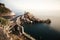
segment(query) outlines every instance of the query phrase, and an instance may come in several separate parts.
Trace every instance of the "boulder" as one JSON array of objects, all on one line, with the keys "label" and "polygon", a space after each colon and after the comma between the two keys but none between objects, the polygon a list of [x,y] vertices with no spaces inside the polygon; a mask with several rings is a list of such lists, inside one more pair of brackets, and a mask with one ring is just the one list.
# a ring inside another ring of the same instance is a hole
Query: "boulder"
[{"label": "boulder", "polygon": [[43,22],[49,24],[52,22],[50,21],[52,20],[48,19]]}]

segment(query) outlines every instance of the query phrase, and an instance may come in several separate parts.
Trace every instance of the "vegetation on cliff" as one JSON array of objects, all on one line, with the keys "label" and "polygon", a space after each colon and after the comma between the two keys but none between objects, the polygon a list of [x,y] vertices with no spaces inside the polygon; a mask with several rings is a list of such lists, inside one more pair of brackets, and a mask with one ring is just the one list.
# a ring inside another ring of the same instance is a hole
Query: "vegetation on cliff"
[{"label": "vegetation on cliff", "polygon": [[[46,23],[46,24],[50,24],[51,22],[50,19],[47,19],[47,20],[41,20],[39,18],[37,18],[28,12],[25,12],[25,14],[22,15],[14,18],[14,20],[8,20],[8,19],[6,19],[1,16],[4,16],[5,17],[7,15],[7,16],[10,16],[8,14],[10,14],[11,10],[5,7],[5,5],[3,3],[0,3],[0,27],[2,27],[3,26],[3,29],[4,30],[3,33],[5,32],[6,35],[7,35],[7,38],[9,36],[10,39],[9,40],[29,40],[29,38],[32,38],[30,37],[28,38],[28,36],[26,36],[27,34],[25,35],[23,34],[24,32],[22,33],[22,31],[24,31],[24,29],[23,30],[21,29],[23,27],[24,23],[28,23],[28,24],[36,24],[36,23]],[[2,35],[0,34],[1,35],[0,38],[1,40],[5,40],[5,38],[4,39],[1,39],[1,36],[4,35],[6,37],[4,34],[2,34]],[[1,30],[0,30],[0,33],[1,33]],[[12,23],[10,23],[11,21]],[[13,33],[13,32],[15,32]],[[16,33],[18,33],[16,34]],[[11,39],[11,38],[13,38]],[[13,22],[12,21],[13,21]],[[21,28],[20,28],[21,27]],[[3,38],[3,37],[2,37]],[[8,40],[8,39],[7,39]]]},{"label": "vegetation on cliff", "polygon": [[6,8],[4,4],[2,3],[0,3],[0,16],[3,15],[10,13],[12,11],[10,9]]},{"label": "vegetation on cliff", "polygon": [[4,18],[0,17],[0,24],[2,25],[6,25],[8,22],[8,20]]}]

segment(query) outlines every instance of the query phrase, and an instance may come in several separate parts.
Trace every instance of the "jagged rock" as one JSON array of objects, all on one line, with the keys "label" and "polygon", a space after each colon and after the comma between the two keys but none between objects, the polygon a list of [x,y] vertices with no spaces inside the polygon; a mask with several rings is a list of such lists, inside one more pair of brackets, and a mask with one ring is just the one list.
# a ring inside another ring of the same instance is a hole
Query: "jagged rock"
[{"label": "jagged rock", "polygon": [[2,3],[0,3],[0,7],[4,7],[6,6]]},{"label": "jagged rock", "polygon": [[11,33],[16,35],[20,35],[21,29],[17,24],[15,25],[10,29]]},{"label": "jagged rock", "polygon": [[51,20],[50,19],[44,20],[40,20],[42,19],[37,18],[28,12],[25,12],[25,14],[19,16],[14,18],[14,19],[18,26],[19,25],[23,25],[25,23],[32,23],[30,24],[35,23],[43,23],[50,24],[51,22]]},{"label": "jagged rock", "polygon": [[4,33],[3,28],[0,27],[0,40],[9,40],[6,34]]},{"label": "jagged rock", "polygon": [[14,17],[15,15],[15,13],[11,11],[11,10],[4,6],[6,5],[2,3],[0,3],[0,17],[3,17],[9,19]]},{"label": "jagged rock", "polygon": [[51,22],[51,20],[50,19],[44,20],[42,20],[33,16],[33,15],[28,12],[27,11],[24,15],[24,18],[26,18],[27,22],[31,22],[32,20],[32,23],[45,23],[50,24]]},{"label": "jagged rock", "polygon": [[50,21],[52,20],[48,19],[43,22],[49,24],[52,22]]},{"label": "jagged rock", "polygon": [[[28,23],[28,24],[31,23],[31,24],[36,24],[36,23],[46,23],[46,24],[50,24],[51,22],[50,19],[47,19],[47,20],[42,20],[33,16],[33,15],[28,12],[27,12],[25,14],[21,15],[20,16],[16,17],[10,21],[14,21],[12,25],[13,27],[11,29],[12,30],[12,34],[15,34],[15,35],[21,35],[19,34],[20,32],[22,33],[21,31],[22,31],[22,29],[20,30],[20,27],[19,26],[23,26],[24,25],[24,23]],[[14,24],[16,24],[15,26]],[[18,28],[19,28],[19,31]],[[18,25],[20,25],[18,26]]]}]

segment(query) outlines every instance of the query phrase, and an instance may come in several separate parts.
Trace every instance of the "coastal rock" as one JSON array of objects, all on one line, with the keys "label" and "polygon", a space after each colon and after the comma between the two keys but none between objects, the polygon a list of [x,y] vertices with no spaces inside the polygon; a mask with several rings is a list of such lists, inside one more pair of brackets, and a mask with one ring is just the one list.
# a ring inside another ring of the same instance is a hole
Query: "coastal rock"
[{"label": "coastal rock", "polygon": [[0,17],[2,17],[8,19],[13,18],[15,15],[15,13],[11,11],[11,10],[6,7],[5,6],[3,3],[0,3]]},{"label": "coastal rock", "polygon": [[50,19],[44,20],[40,20],[42,19],[37,18],[30,13],[29,12],[25,12],[24,17],[25,19],[26,17],[27,22],[38,23],[45,23],[50,24],[51,22],[51,20]]},{"label": "coastal rock", "polygon": [[4,32],[2,27],[0,27],[0,40],[9,40],[7,36]]},{"label": "coastal rock", "polygon": [[[14,21],[12,25],[13,26],[9,26],[12,27],[10,31],[12,32],[10,33],[17,35],[17,36],[20,35],[22,35],[18,33],[22,33],[22,29],[20,27],[24,26],[24,23],[30,24],[43,23],[50,24],[51,22],[51,20],[50,19],[44,20],[42,20],[33,16],[33,15],[28,12],[24,12],[26,13],[22,15],[20,15],[11,20],[12,21]],[[24,30],[24,29],[23,28],[23,30]],[[28,37],[27,36],[27,38],[28,38]]]},{"label": "coastal rock", "polygon": [[6,6],[2,3],[0,3],[0,7],[4,7]]},{"label": "coastal rock", "polygon": [[[3,22],[4,24],[5,24],[4,26],[3,29],[0,29],[0,40],[30,40],[31,37],[26,36],[27,34],[25,35],[23,34],[21,35],[22,31],[21,31],[22,29],[20,28],[23,24],[25,22],[25,23],[31,23],[32,21],[30,20],[33,17],[28,13],[28,15],[27,16],[29,16],[29,18],[25,16],[25,14],[21,16],[18,16],[19,17],[13,18],[13,20],[9,20],[9,22],[7,24],[4,23],[5,22],[5,20],[1,21],[0,22],[2,24],[1,22]],[[8,18],[9,19],[12,17],[15,16],[15,13],[13,12],[11,10],[5,7],[5,5],[4,4],[0,3],[0,17],[6,18],[6,19]],[[11,22],[10,24],[9,22]],[[29,18],[31,18],[29,19]],[[14,20],[14,19],[16,19]],[[12,29],[10,30],[10,29]],[[23,30],[24,31],[24,29]],[[1,19],[0,20],[1,20]],[[7,20],[6,20],[7,21]],[[4,22],[3,21],[4,21]],[[0,25],[1,26],[1,25]],[[4,30],[4,31],[3,31]],[[20,33],[21,32],[21,33]]]},{"label": "coastal rock", "polygon": [[50,21],[52,20],[48,19],[43,22],[49,24],[52,22]]},{"label": "coastal rock", "polygon": [[28,12],[24,12],[26,13],[22,15],[15,18],[17,20],[15,20],[17,24],[22,25],[24,24],[22,23],[30,23],[32,24],[35,23],[33,24],[38,23],[43,23],[50,24],[51,22],[51,20],[50,19],[44,20],[39,19],[41,18],[37,18],[30,13]]}]

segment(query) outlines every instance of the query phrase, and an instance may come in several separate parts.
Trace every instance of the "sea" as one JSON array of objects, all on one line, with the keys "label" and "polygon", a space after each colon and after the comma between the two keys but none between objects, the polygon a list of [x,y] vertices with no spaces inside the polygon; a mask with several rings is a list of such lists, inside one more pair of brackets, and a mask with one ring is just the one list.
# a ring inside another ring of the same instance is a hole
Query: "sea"
[{"label": "sea", "polygon": [[[33,37],[37,40],[60,40],[60,17],[50,16],[40,16],[42,15],[38,16],[40,20],[41,18],[43,20],[50,19],[51,21],[51,23],[50,24],[42,23],[30,24],[25,23],[24,26],[24,31]],[[20,15],[19,13],[18,15]]]}]

